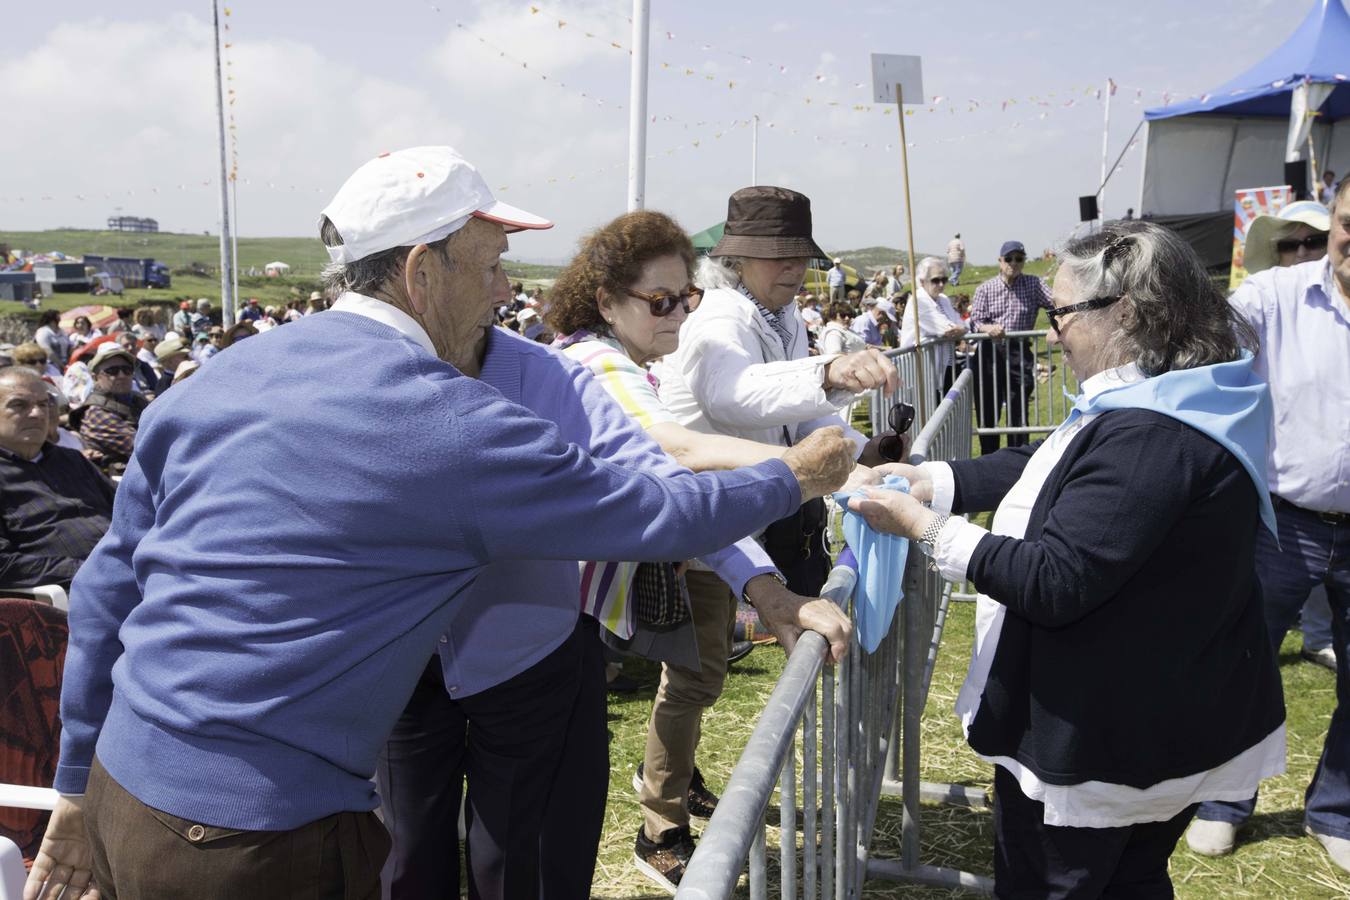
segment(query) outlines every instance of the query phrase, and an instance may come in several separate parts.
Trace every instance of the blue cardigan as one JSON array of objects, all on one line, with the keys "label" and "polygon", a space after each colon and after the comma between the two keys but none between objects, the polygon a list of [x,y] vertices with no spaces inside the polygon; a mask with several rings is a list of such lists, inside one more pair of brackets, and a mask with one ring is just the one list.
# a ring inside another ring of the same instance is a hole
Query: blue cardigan
[{"label": "blue cardigan", "polygon": [[148,806],[207,824],[240,829],[289,829],[339,811],[374,809],[373,773],[378,752],[466,590],[487,564],[529,553],[540,559],[676,559],[711,552],[793,511],[801,502],[797,482],[779,459],[733,472],[638,474],[592,458],[560,438],[558,430],[479,381],[463,375],[390,327],[355,314],[329,311],[230,347],[146,410],[109,529],[73,582],[62,710],[64,728],[56,788],[81,793],[95,751],[113,778]]},{"label": "blue cardigan", "polygon": [[[578,562],[535,558],[532,546],[515,547],[515,557],[488,564],[455,607],[440,653],[446,686],[452,697],[466,697],[515,676],[544,658],[570,635],[578,617],[580,588]],[[491,330],[480,377],[509,400],[556,424],[563,439],[584,449],[595,458],[658,477],[680,476],[686,470],[671,459],[622,408],[587,368],[556,351],[502,329]],[[732,546],[706,557],[739,596],[747,580],[757,573],[774,571],[772,565],[760,567]],[[588,518],[571,524],[589,525]]]},{"label": "blue cardigan", "polygon": [[[1214,768],[1261,741],[1285,720],[1280,675],[1266,635],[1261,591],[1253,561],[1260,506],[1251,476],[1237,457],[1202,432],[1158,411],[1125,409],[1104,412],[1079,431],[1046,481],[1030,514],[1024,540],[990,534],[980,538],[967,570],[978,590],[1008,608],[978,711],[969,729],[969,744],[982,755],[1015,758],[1048,784],[1073,784],[1095,780],[1141,788]],[[954,512],[992,510],[1021,474],[1039,443],[951,464],[956,488]]]}]

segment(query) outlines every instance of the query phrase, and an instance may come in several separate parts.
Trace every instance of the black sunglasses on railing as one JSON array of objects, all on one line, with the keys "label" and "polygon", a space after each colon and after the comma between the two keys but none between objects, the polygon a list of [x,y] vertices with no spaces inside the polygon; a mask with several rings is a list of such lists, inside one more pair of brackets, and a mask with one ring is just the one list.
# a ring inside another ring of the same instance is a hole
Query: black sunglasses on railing
[{"label": "black sunglasses on railing", "polygon": [[1100,297],[1079,303],[1050,309],[1046,311],[1050,326],[1057,336],[1060,334],[1059,317],[1074,313],[1105,308],[1119,301],[1123,295],[1108,297]]},{"label": "black sunglasses on railing", "polygon": [[891,430],[898,434],[904,434],[911,428],[915,417],[915,410],[913,406],[902,402],[897,402],[890,409],[888,415],[888,423]]}]

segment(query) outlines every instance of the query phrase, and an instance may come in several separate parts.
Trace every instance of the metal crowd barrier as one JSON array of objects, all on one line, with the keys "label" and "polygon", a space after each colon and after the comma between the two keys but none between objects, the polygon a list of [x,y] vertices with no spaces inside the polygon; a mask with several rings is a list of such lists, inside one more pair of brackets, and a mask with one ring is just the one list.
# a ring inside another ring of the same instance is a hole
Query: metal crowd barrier
[{"label": "metal crowd barrier", "polygon": [[[945,382],[966,370],[973,373],[972,391],[975,414],[982,410],[994,410],[976,426],[975,433],[984,437],[1008,435],[1028,435],[1048,433],[1067,417],[1072,403],[1065,393],[1076,394],[1077,383],[1059,351],[1048,344],[1045,330],[1007,332],[1003,337],[993,338],[985,334],[970,334],[961,338],[925,341],[916,348],[886,351],[900,372],[901,387],[897,393],[888,397],[875,390],[870,399],[873,434],[886,429],[886,415],[891,403],[900,400],[915,406],[917,423],[925,423],[932,418],[944,393]],[[921,397],[918,388],[920,370],[925,390]],[[1013,412],[1021,405],[1025,411],[1019,416]],[[945,360],[953,360],[950,374]],[[1003,409],[1002,421],[996,410]]]},{"label": "metal crowd barrier", "polygon": [[[970,873],[919,864],[919,800],[941,800],[975,806],[984,803],[983,794],[951,786],[922,784],[919,779],[921,718],[943,628],[950,589],[928,565],[927,557],[913,548],[906,565],[905,598],[876,652],[863,654],[855,637],[849,654],[837,668],[825,665],[827,646],[821,635],[804,633],[787,662],[682,879],[676,898],[730,898],[748,859],[750,900],[766,900],[773,870],[781,896],[843,900],[860,896],[865,879],[878,878],[989,891],[992,883]],[[915,442],[912,460],[969,458],[972,440],[971,417],[972,373],[963,373],[933,411]],[[900,860],[871,858],[873,828],[882,795],[901,795],[904,810]],[[857,577],[851,553],[843,552],[821,595],[844,606],[852,596]],[[778,787],[777,854],[770,865],[768,809],[776,782]]]}]

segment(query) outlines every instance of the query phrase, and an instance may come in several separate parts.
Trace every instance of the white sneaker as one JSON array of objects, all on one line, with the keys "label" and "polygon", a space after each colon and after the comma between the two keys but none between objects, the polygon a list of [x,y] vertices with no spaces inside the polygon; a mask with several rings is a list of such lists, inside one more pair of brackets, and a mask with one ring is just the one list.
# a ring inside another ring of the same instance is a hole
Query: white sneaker
[{"label": "white sneaker", "polygon": [[1305,828],[1306,832],[1320,842],[1335,864],[1345,871],[1350,872],[1350,840],[1338,837],[1318,833],[1309,828]]},{"label": "white sneaker", "polygon": [[1301,657],[1305,660],[1329,669],[1334,672],[1337,670],[1335,651],[1330,647],[1326,647],[1316,650],[1305,648],[1301,652]]},{"label": "white sneaker", "polygon": [[1186,833],[1186,842],[1192,851],[1203,856],[1217,857],[1227,855],[1233,852],[1237,830],[1237,826],[1231,823],[1196,818],[1192,823]]}]

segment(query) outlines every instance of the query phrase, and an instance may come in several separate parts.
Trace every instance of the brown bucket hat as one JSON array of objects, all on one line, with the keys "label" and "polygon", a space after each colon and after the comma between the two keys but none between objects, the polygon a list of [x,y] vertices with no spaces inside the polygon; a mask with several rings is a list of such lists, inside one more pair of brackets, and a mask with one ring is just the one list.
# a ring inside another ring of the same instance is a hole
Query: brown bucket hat
[{"label": "brown bucket hat", "polygon": [[774,186],[754,186],[735,191],[730,197],[723,237],[710,252],[710,256],[734,256],[765,259],[801,258],[827,258],[827,254],[813,241],[809,198],[795,191]]}]

